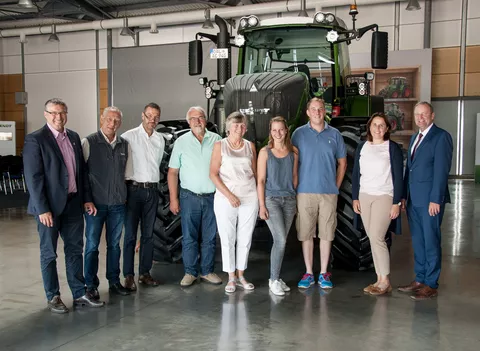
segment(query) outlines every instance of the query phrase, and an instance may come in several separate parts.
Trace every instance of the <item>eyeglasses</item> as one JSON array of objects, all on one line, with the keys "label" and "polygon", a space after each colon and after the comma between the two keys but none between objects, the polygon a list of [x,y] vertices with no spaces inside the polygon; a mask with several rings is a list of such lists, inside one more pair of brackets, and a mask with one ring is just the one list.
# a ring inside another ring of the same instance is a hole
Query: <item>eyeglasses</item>
[{"label": "eyeglasses", "polygon": [[51,115],[56,117],[57,116],[62,116],[62,117],[66,116],[68,112],[62,111],[63,112],[48,111],[46,110],[44,111]]},{"label": "eyeglasses", "polygon": [[206,119],[205,117],[201,116],[199,117],[191,117],[190,116],[189,121],[200,122],[205,121]]},{"label": "eyeglasses", "polygon": [[142,114],[144,115],[146,119],[151,120],[159,120],[160,118],[159,114],[158,116],[154,116],[148,115],[144,113]]}]

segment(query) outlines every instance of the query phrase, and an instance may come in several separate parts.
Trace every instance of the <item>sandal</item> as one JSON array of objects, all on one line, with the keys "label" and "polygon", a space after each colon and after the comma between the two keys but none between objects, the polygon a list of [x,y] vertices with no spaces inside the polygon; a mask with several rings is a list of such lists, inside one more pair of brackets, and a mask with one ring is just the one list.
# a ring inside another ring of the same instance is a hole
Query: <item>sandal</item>
[{"label": "sandal", "polygon": [[226,286],[225,287],[225,292],[230,293],[234,293],[236,290],[236,285],[227,285],[233,282],[234,283],[236,283],[236,278],[230,278],[228,281]]},{"label": "sandal", "polygon": [[241,278],[240,276],[236,282],[236,285],[239,287],[243,288],[245,290],[254,290],[255,288],[253,284],[248,282],[243,276]]}]

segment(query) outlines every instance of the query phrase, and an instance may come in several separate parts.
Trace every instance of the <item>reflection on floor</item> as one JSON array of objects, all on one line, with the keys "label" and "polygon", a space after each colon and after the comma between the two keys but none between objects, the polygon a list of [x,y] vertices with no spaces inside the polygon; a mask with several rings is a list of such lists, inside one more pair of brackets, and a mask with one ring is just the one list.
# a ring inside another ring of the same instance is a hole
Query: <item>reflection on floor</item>
[{"label": "reflection on floor", "polygon": [[[39,267],[38,237],[34,220],[25,214],[25,209],[0,210],[0,350],[281,350],[478,350],[480,339],[479,327],[480,323],[480,190],[470,181],[451,181],[453,203],[447,207],[443,227],[443,266],[438,299],[417,303],[405,295],[394,291],[391,297],[373,297],[364,295],[361,289],[374,279],[374,272],[350,272],[333,269],[334,289],[328,293],[315,286],[303,292],[295,287],[304,269],[299,244],[291,237],[284,264],[283,278],[293,289],[283,298],[272,295],[268,290],[269,255],[258,244],[252,251],[247,277],[258,287],[251,293],[239,291],[229,297],[221,287],[200,283],[183,290],[178,284],[183,274],[181,265],[156,264],[153,274],[165,282],[161,287],[141,289],[133,296],[110,298],[104,277],[105,247],[101,248],[101,295],[108,303],[106,308],[97,310],[79,309],[66,315],[52,315],[46,309]],[[395,237],[392,252],[392,283],[396,285],[407,283],[412,279],[412,252],[407,229],[403,236]],[[63,253],[60,248],[58,263],[64,301],[71,307],[72,299],[66,284]],[[217,272],[222,268],[218,255]]]}]

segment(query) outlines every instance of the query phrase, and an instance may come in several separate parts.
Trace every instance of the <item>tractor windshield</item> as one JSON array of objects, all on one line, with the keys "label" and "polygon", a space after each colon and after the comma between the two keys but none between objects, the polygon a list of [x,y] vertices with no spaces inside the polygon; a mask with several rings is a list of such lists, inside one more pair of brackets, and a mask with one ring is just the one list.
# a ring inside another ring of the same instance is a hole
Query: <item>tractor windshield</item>
[{"label": "tractor windshield", "polygon": [[305,73],[311,79],[316,79],[320,90],[312,93],[319,96],[327,88],[332,86],[337,73],[342,77],[350,73],[348,57],[348,49],[346,43],[338,44],[337,48],[326,40],[327,33],[330,29],[312,26],[304,27],[273,27],[245,32],[245,52],[243,68],[243,73],[277,72],[284,71],[299,71]]}]

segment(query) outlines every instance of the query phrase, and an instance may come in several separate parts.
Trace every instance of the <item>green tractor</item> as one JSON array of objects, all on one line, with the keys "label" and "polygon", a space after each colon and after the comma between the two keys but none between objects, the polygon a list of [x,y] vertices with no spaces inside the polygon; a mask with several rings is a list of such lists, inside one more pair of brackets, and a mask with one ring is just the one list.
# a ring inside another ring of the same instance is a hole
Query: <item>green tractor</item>
[{"label": "green tractor", "polygon": [[407,78],[403,77],[390,77],[387,86],[380,91],[379,95],[387,99],[389,98],[394,99],[410,98],[412,95],[412,89],[408,83]]},{"label": "green tractor", "polygon": [[[326,102],[329,124],[342,131],[348,152],[348,170],[341,188],[338,203],[338,225],[332,251],[335,262],[356,269],[365,269],[373,266],[369,242],[365,232],[354,229],[351,193],[351,175],[355,150],[360,140],[369,116],[375,112],[384,112],[384,98],[370,95],[370,83],[374,77],[371,72],[360,75],[351,75],[348,47],[352,40],[360,39],[365,33],[372,30],[372,69],[387,69],[388,47],[388,33],[379,32],[377,24],[355,29],[355,20],[358,13],[356,5],[352,5],[349,12],[353,21],[353,28],[349,30],[342,20],[331,13],[318,12],[312,17],[284,17],[261,20],[254,15],[240,18],[237,36],[230,36],[225,20],[215,15],[215,22],[219,28],[219,34],[197,33],[196,40],[189,43],[189,75],[201,75],[203,61],[202,38],[208,38],[217,45],[210,52],[210,58],[217,60],[217,80],[199,78],[200,83],[204,86],[206,99],[214,104],[209,119],[217,128],[221,136],[225,131],[225,119],[232,111],[242,111],[248,118],[248,130],[246,138],[256,143],[258,147],[264,145],[269,133],[269,119],[279,115],[287,119],[291,131],[308,121],[305,111],[307,101],[314,96],[322,97]],[[238,48],[238,73],[231,78],[231,50]]]}]

